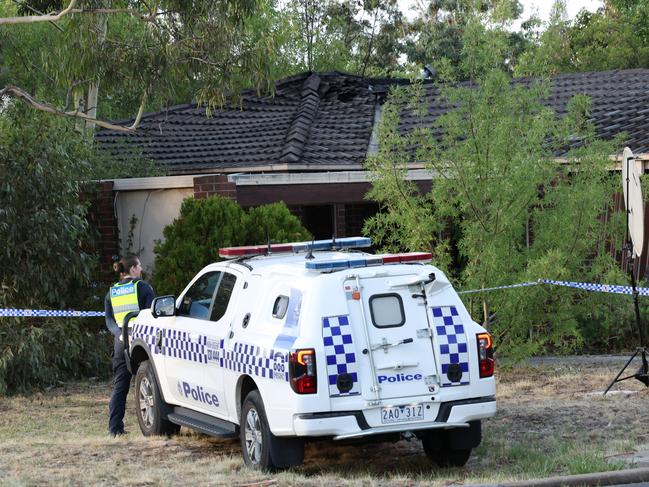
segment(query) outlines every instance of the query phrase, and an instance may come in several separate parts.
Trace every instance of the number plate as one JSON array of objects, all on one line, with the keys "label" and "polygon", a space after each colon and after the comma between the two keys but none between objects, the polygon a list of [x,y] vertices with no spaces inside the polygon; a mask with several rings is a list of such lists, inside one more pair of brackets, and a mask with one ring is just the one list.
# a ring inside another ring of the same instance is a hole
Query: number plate
[{"label": "number plate", "polygon": [[424,418],[424,408],[422,404],[415,404],[413,405],[387,407],[381,408],[381,422],[384,424],[388,424],[412,421],[423,420]]}]

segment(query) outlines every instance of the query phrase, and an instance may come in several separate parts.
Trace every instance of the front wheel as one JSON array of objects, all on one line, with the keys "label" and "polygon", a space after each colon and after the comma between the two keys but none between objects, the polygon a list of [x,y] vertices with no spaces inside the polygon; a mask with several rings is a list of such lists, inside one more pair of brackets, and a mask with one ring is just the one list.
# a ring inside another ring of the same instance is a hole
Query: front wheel
[{"label": "front wheel", "polygon": [[135,391],[136,413],[139,425],[144,436],[165,435],[177,434],[181,427],[163,418],[163,410],[166,406],[162,399],[151,363],[147,360],[141,363],[137,371],[135,379]]},{"label": "front wheel", "polygon": [[244,463],[250,468],[258,470],[269,471],[291,467],[302,463],[304,456],[304,446],[301,440],[294,438],[284,438],[273,435],[269,428],[265,410],[260,394],[257,390],[253,390],[246,397],[243,403],[240,419],[240,439]]}]

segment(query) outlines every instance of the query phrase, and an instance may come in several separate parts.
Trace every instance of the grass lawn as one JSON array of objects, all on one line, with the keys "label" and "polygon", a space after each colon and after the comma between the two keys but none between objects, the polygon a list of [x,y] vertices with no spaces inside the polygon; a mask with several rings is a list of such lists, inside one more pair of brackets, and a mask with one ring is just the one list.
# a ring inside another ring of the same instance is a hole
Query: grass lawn
[{"label": "grass lawn", "polygon": [[644,422],[649,392],[636,380],[627,381],[613,388],[616,393],[602,397],[601,393],[624,361],[613,363],[560,363],[537,366],[520,365],[498,371],[498,416],[483,423],[483,443],[473,454],[466,467],[459,469],[437,469],[428,462],[418,441],[401,441],[397,443],[341,444],[331,441],[314,442],[307,445],[304,465],[289,472],[266,474],[247,470],[242,463],[238,441],[212,438],[182,429],[180,435],[172,438],[145,438],[140,433],[133,409],[133,394],[131,390],[126,420],[127,437],[112,439],[105,433],[110,385],[104,382],[81,382],[26,396],[0,397],[0,485],[178,485],[187,486],[216,485],[368,485],[434,485],[492,483],[557,475],[586,473],[632,467],[634,462],[627,460],[634,452],[649,450],[649,433]]}]

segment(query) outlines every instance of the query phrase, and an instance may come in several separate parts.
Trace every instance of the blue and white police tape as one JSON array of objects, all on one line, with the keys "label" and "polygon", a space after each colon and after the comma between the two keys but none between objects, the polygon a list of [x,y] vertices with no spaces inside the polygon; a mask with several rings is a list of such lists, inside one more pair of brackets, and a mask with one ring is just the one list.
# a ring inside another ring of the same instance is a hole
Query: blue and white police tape
[{"label": "blue and white police tape", "polygon": [[[591,292],[599,292],[631,295],[633,292],[630,286],[589,283],[566,281],[543,279],[539,279],[536,281],[531,281],[520,283],[472,290],[458,291],[458,294],[469,294],[494,291],[498,290],[533,286],[544,284],[568,287]],[[0,317],[102,317],[106,314],[101,311],[52,310],[40,310],[9,308],[0,308]],[[639,296],[649,296],[649,288],[636,287]]]},{"label": "blue and white police tape", "polygon": [[[521,283],[473,290],[459,291],[458,294],[468,294],[492,291],[497,290],[532,286],[542,284],[554,285],[558,286],[569,287],[585,291],[632,295],[633,291],[631,286],[614,285],[593,283],[589,283],[542,279],[536,281],[532,281]],[[649,288],[640,287],[636,287],[639,296],[649,296]]]},{"label": "blue and white police tape", "polygon": [[86,311],[64,310],[38,310],[28,309],[6,308],[0,308],[0,317],[102,317],[106,314],[102,311]]}]

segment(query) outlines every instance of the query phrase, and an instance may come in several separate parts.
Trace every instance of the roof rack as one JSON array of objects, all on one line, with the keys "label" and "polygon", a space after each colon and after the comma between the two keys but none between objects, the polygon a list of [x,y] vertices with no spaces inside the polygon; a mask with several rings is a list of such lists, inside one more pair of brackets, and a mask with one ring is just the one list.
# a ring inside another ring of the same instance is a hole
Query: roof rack
[{"label": "roof rack", "polygon": [[338,250],[370,247],[372,243],[370,238],[364,237],[349,237],[344,238],[275,244],[267,244],[251,246],[228,247],[219,249],[219,256],[228,259],[247,257],[257,255],[261,255],[285,253],[296,253],[309,250],[313,251],[334,250]]}]

